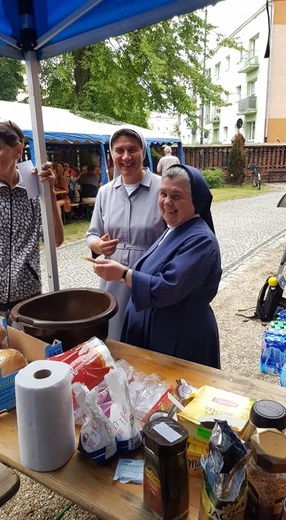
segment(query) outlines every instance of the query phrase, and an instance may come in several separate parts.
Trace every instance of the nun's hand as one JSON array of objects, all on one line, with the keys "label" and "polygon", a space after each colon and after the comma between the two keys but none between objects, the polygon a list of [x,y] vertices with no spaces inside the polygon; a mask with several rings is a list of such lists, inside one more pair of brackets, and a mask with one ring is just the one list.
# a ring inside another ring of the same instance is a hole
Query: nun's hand
[{"label": "nun's hand", "polygon": [[114,239],[110,240],[109,238],[109,234],[107,233],[101,237],[97,243],[97,248],[98,246],[99,253],[107,257],[111,256],[116,250],[117,245],[120,241],[118,239]]},{"label": "nun's hand", "polygon": [[107,281],[119,281],[123,274],[126,269],[126,267],[116,261],[104,259],[100,260],[101,259],[96,259],[93,265],[94,272],[100,277]]}]

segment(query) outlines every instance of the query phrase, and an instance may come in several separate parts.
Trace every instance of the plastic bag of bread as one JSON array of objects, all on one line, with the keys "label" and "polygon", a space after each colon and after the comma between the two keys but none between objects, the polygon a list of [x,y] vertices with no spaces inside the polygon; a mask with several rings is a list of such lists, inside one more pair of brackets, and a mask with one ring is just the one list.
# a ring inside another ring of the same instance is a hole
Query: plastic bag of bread
[{"label": "plastic bag of bread", "polygon": [[28,363],[27,359],[16,349],[9,348],[7,349],[0,349],[0,372],[3,377],[11,374],[25,367]]},{"label": "plastic bag of bread", "polygon": [[[72,372],[72,383],[78,382],[85,385],[90,390],[101,383],[104,379],[104,376],[108,373],[111,368],[114,368],[115,363],[108,348],[102,340],[96,337],[92,337],[87,341],[80,344],[66,352],[57,355],[49,358],[51,360],[62,361],[70,365]],[[76,400],[73,392],[73,399],[74,405]]]}]

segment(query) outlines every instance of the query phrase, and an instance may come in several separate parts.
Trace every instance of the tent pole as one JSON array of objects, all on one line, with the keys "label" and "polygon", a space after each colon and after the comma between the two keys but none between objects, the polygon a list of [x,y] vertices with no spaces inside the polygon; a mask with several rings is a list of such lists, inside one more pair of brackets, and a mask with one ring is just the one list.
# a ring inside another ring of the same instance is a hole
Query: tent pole
[{"label": "tent pole", "polygon": [[[29,100],[31,115],[33,138],[36,162],[37,169],[40,171],[41,165],[47,160],[45,142],[42,111],[41,104],[40,89],[38,73],[39,64],[35,51],[28,51],[24,53],[26,69]],[[52,208],[49,183],[47,182],[39,182],[40,198],[43,227],[45,252],[47,265],[48,283],[50,291],[55,291],[59,290],[59,283],[57,261],[54,232]]]}]

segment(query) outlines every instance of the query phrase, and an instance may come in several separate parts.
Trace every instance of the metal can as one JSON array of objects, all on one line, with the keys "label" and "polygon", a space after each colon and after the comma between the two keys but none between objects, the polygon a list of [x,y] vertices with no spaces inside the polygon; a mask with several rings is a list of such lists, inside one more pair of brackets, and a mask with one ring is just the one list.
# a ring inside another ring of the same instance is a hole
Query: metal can
[{"label": "metal can", "polygon": [[185,517],[188,513],[189,505],[189,491],[187,457],[187,445],[188,433],[187,429],[171,418],[167,417],[162,417],[148,422],[144,425],[143,432],[143,442],[145,449],[143,486],[143,494],[145,503],[156,515],[156,517],[162,520],[178,520]]}]

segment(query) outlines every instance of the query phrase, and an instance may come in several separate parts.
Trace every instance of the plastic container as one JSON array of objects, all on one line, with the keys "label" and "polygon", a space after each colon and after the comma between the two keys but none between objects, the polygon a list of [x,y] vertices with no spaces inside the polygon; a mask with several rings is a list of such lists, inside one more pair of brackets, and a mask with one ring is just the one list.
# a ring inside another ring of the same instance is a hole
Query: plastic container
[{"label": "plastic container", "polygon": [[187,445],[188,431],[176,421],[168,417],[164,418],[162,417],[148,422],[144,425],[143,432],[143,443],[145,447],[143,494],[145,503],[155,514],[157,519],[166,520],[178,520],[185,517],[188,513],[189,505],[189,492],[188,477],[187,454]]},{"label": "plastic container", "polygon": [[92,336],[96,336],[103,340],[108,336],[108,320],[117,313],[118,305],[114,296],[108,292],[97,289],[80,288],[51,292],[28,299],[18,304],[11,309],[11,319],[21,324],[25,332],[46,342],[51,343],[55,339],[62,341],[63,350],[66,351],[83,342],[89,340]]},{"label": "plastic container", "polygon": [[279,520],[282,513],[286,491],[286,438],[283,433],[275,429],[261,431],[251,437],[251,457],[247,467],[248,493],[245,520]]},{"label": "plastic container", "polygon": [[269,374],[280,375],[283,364],[286,357],[286,330],[281,320],[276,322],[272,322],[268,330],[264,333],[262,341],[262,345],[260,362],[260,366],[261,372]]},{"label": "plastic container", "polygon": [[281,404],[275,401],[271,400],[259,400],[254,403],[251,408],[250,413],[249,420],[251,428],[250,436],[256,433],[261,429],[265,429],[274,428],[284,433],[286,432],[286,408]]},{"label": "plastic container", "polygon": [[286,387],[286,362],[285,362],[281,370],[280,377],[280,384],[281,386]]}]

